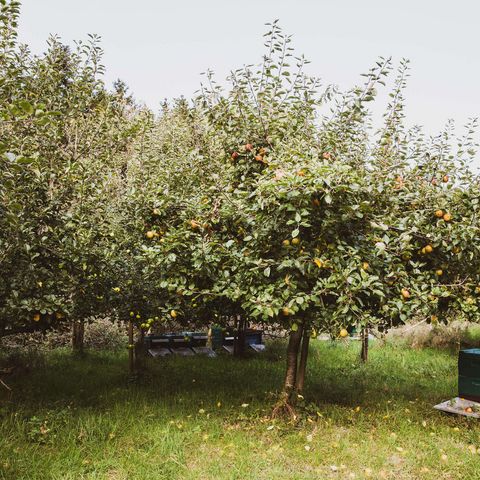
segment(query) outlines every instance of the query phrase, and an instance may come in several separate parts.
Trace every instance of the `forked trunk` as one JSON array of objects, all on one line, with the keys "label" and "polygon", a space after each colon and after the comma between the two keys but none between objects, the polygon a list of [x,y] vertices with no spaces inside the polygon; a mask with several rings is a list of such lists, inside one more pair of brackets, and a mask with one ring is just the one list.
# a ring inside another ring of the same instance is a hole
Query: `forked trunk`
[{"label": "forked trunk", "polygon": [[303,328],[303,337],[301,349],[299,365],[297,374],[296,383],[296,393],[301,395],[303,393],[306,371],[307,362],[309,349],[310,333],[308,328]]},{"label": "forked trunk", "polygon": [[293,421],[297,418],[295,410],[292,404],[292,395],[295,389],[297,376],[297,371],[298,355],[302,338],[303,329],[303,325],[299,325],[297,331],[291,331],[287,348],[286,365],[286,371],[283,389],[279,398],[272,412],[272,417],[285,416],[290,417]]}]

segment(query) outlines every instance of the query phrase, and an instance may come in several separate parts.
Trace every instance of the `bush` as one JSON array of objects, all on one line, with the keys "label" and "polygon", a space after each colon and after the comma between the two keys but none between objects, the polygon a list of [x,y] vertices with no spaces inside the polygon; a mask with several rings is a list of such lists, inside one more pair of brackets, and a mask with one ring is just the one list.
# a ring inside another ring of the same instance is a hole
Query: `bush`
[{"label": "bush", "polygon": [[480,325],[462,320],[455,320],[446,324],[431,324],[414,322],[389,330],[386,336],[386,342],[399,343],[414,348],[424,348],[428,347],[439,348],[452,348],[475,347],[480,347]]},{"label": "bush", "polygon": [[[45,333],[38,332],[26,334],[20,334],[0,339],[0,347],[10,356],[17,355],[20,351],[28,355],[57,348],[70,346],[72,334],[71,329],[68,325],[62,325],[62,327]],[[128,341],[125,327],[106,318],[98,318],[85,323],[84,347],[87,349],[98,350],[115,350],[125,347]]]},{"label": "bush", "polygon": [[128,339],[126,329],[123,324],[115,323],[108,319],[96,319],[96,320],[85,325],[85,335],[84,342],[85,348],[97,350],[115,350],[123,348],[127,345]]}]

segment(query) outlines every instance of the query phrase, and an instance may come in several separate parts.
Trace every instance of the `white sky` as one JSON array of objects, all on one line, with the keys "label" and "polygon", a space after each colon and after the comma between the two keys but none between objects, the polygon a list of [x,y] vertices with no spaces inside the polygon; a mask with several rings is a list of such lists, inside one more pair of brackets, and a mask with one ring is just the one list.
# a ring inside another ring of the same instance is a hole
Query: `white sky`
[{"label": "white sky", "polygon": [[258,63],[263,53],[263,35],[266,31],[264,24],[278,18],[285,32],[293,35],[293,47],[312,61],[309,72],[322,78],[325,83],[334,83],[345,89],[361,81],[359,74],[368,70],[378,56],[393,56],[395,61],[405,57],[411,60],[411,76],[407,93],[408,124],[423,124],[428,133],[436,133],[450,117],[462,126],[470,116],[480,116],[480,32],[478,25],[480,18],[480,2],[476,0],[275,0],[135,0],[23,0],[19,38],[38,54],[45,49],[45,41],[50,33],[58,34],[66,44],[86,37],[87,32],[102,35],[108,84],[119,77],[128,84],[135,97],[156,110],[161,100],[182,95],[190,97],[199,86],[201,72],[211,67],[222,80],[230,70],[249,63]]}]

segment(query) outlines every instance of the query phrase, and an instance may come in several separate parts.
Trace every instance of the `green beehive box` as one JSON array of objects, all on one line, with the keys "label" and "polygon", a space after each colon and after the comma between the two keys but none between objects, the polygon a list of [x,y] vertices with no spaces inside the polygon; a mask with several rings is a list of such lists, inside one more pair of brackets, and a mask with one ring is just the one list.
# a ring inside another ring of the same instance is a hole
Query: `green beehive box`
[{"label": "green beehive box", "polygon": [[468,349],[459,351],[458,368],[459,373],[458,382],[459,397],[475,401],[480,403],[480,348]]},{"label": "green beehive box", "polygon": [[221,349],[224,341],[224,333],[223,328],[215,326],[212,326],[211,329],[212,343],[212,347],[214,350],[217,349]]}]

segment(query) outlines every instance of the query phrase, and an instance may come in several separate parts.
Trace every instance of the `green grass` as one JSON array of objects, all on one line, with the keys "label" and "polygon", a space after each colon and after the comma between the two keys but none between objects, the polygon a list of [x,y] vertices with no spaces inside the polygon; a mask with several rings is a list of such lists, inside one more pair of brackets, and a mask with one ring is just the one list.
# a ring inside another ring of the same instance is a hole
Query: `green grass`
[{"label": "green grass", "polygon": [[83,359],[76,359],[64,350],[48,354],[45,365],[7,379],[15,391],[11,398],[2,397],[0,416],[0,479],[173,479],[232,480],[388,478],[395,479],[480,479],[480,453],[473,453],[480,445],[480,427],[478,421],[439,413],[431,408],[435,403],[456,396],[456,355],[441,351],[372,346],[368,365],[358,362],[358,346],[314,341],[311,351],[306,397],[308,404],[301,422],[295,426],[269,419],[275,392],[282,383],[284,363],[284,345],[272,346],[268,353],[244,360],[227,357],[212,359],[196,357],[149,361],[147,373],[136,383],[128,383],[126,353],[92,353]]}]

